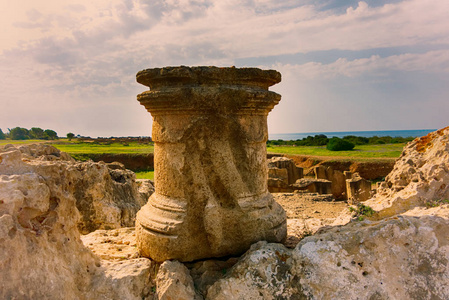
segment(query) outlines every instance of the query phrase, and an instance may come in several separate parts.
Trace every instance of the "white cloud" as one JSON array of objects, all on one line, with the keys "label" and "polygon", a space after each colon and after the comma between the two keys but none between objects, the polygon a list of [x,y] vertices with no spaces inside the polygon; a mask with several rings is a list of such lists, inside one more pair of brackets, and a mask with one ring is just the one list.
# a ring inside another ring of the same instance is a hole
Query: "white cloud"
[{"label": "white cloud", "polygon": [[287,65],[278,64],[273,67],[279,70],[286,76],[291,76],[291,73],[300,78],[312,79],[321,78],[332,78],[340,76],[351,77],[351,78],[365,75],[385,77],[392,71],[422,72],[427,73],[449,73],[449,50],[437,50],[428,52],[421,54],[413,54],[409,53],[398,55],[394,55],[382,58],[378,55],[374,55],[368,58],[349,60],[345,58],[340,58],[332,63],[326,64],[315,62],[311,62],[299,65],[285,64]]},{"label": "white cloud", "polygon": [[[103,109],[95,115],[121,112],[128,113],[127,106],[145,111],[135,102],[135,95],[146,88],[135,83],[135,72],[145,68],[173,65],[233,65],[237,59],[252,58],[337,49],[358,50],[386,47],[429,45],[449,45],[449,1],[438,1],[410,0],[374,7],[362,2],[345,10],[323,10],[323,1],[317,1],[239,0],[88,0],[61,1],[57,0],[36,1],[28,0],[0,2],[1,19],[0,52],[0,99],[8,99],[8,109],[0,114],[0,119],[8,120],[15,110],[13,102],[30,107],[39,101],[52,104],[48,111],[60,111],[69,120],[70,107],[78,111]],[[282,88],[284,97],[295,97],[295,80],[316,80],[314,87],[321,84],[323,79],[359,78],[367,75],[388,77],[393,71],[436,72],[448,72],[448,50],[436,50],[421,54],[408,53],[388,57],[374,56],[351,60],[343,57],[329,64],[314,62],[299,65],[293,60],[288,64],[276,65],[283,75],[289,90]],[[321,96],[339,98],[330,87],[328,94]],[[32,110],[18,117],[31,120]],[[39,107],[39,113],[50,118],[45,109]],[[105,108],[105,103],[110,103],[111,109]],[[314,91],[309,89],[310,97]]]}]

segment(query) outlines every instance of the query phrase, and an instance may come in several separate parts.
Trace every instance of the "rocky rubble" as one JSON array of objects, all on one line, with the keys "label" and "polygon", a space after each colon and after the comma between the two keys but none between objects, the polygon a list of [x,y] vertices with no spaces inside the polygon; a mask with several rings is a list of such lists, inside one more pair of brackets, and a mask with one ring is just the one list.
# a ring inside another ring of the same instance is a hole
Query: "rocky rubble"
[{"label": "rocky rubble", "polygon": [[[0,250],[4,254],[0,257],[1,275],[0,298],[148,299],[154,297],[158,299],[449,299],[449,218],[448,189],[449,151],[447,144],[449,130],[445,128],[406,146],[393,171],[380,188],[376,197],[364,202],[376,211],[376,216],[356,219],[345,213],[331,225],[330,220],[287,220],[290,233],[296,227],[307,227],[314,235],[304,237],[294,248],[288,248],[281,244],[262,242],[255,243],[243,256],[183,263],[176,261],[166,261],[159,266],[148,259],[136,257],[134,229],[98,230],[82,237],[83,241],[98,257],[82,245],[77,228],[78,214],[72,183],[75,177],[58,165],[60,158],[40,159],[20,155],[16,153],[0,154],[0,208]],[[44,176],[36,170],[46,167],[59,176]],[[9,162],[15,154],[22,162],[11,168]],[[31,165],[41,165],[32,170]]]},{"label": "rocky rubble", "polygon": [[53,146],[42,144],[34,144],[25,146],[16,147],[12,145],[7,145],[0,150],[0,174],[9,175],[19,175],[31,173],[36,174],[50,184],[57,186],[65,192],[73,195],[78,211],[82,214],[78,225],[81,233],[85,234],[98,229],[109,229],[134,226],[135,215],[142,205],[146,203],[146,197],[151,191],[141,194],[135,180],[135,174],[119,164],[108,165],[104,163],[84,162],[76,162],[66,153],[60,151]]},{"label": "rocky rubble", "polygon": [[376,217],[353,219],[349,213],[345,213],[330,226],[322,223],[317,225],[320,229],[312,236],[304,237],[294,249],[289,249],[279,244],[257,243],[220,279],[210,286],[203,293],[205,299],[447,299],[449,295],[449,288],[447,284],[449,277],[449,206],[446,202],[447,196],[449,153],[447,148],[448,129],[443,129],[413,142],[407,146],[392,172],[381,187],[380,195],[365,202],[373,207],[377,212]]},{"label": "rocky rubble", "polygon": [[[96,219],[97,223],[118,226],[127,221],[132,222],[132,213],[125,214],[126,209],[121,209],[114,200],[132,190],[126,172],[119,172],[113,176],[105,164],[83,163],[75,163],[67,154],[59,152],[55,147],[43,145],[14,147],[9,145],[0,150],[0,252],[0,299],[123,299],[121,295],[129,299],[141,299],[150,293],[149,274],[152,262],[148,260],[136,259],[125,262],[107,263],[102,261],[83,245],[80,239],[80,219],[83,206],[77,203],[88,195],[92,196],[91,205],[97,210],[92,215],[105,217]],[[110,219],[109,212],[116,212],[117,219]],[[111,179],[118,174],[124,177],[118,181]],[[87,184],[82,186],[81,181]]]},{"label": "rocky rubble", "polygon": [[217,281],[207,292],[207,299],[446,299],[449,294],[449,287],[447,283],[449,279],[449,245],[446,230],[449,225],[449,221],[443,218],[427,216],[418,218],[402,216],[379,222],[355,222],[343,227],[337,227],[303,239],[294,250],[287,249],[281,245],[262,242],[256,244],[245,254],[224,279]]},{"label": "rocky rubble", "polygon": [[406,145],[400,157],[397,161],[391,173],[386,177],[384,182],[378,187],[376,196],[365,203],[378,212],[377,217],[383,218],[405,212],[418,206],[429,206],[441,204],[448,201],[449,197],[449,127],[430,133],[426,136],[418,138]]}]

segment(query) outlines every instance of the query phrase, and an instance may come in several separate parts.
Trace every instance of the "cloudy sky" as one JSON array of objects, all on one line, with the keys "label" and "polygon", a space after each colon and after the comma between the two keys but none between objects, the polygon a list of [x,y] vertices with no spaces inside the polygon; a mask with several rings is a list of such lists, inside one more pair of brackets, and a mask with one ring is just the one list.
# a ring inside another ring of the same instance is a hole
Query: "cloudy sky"
[{"label": "cloudy sky", "polygon": [[135,74],[141,69],[180,65],[203,65],[253,67],[279,70],[282,74],[282,82],[270,89],[282,94],[282,100],[269,115],[269,133],[375,130],[431,129],[449,126],[449,0],[368,0],[364,1],[318,0],[112,0],[13,0],[0,0],[0,128],[4,130],[18,126],[27,128],[36,127],[54,129],[62,137],[68,132],[91,136],[134,136],[151,134],[151,115],[136,101],[136,95],[147,88],[135,82]]}]

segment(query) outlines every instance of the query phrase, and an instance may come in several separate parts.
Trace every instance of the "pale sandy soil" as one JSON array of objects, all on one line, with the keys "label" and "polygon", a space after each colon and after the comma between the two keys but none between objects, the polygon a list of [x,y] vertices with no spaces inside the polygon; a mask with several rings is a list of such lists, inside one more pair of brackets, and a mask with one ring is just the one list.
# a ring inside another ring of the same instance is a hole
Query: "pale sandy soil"
[{"label": "pale sandy soil", "polygon": [[325,196],[312,193],[273,193],[275,200],[283,207],[287,214],[287,219],[296,219],[301,218],[305,219],[316,218],[322,219],[335,218],[340,214],[342,210],[348,209],[347,203],[343,201],[329,201],[330,199]]},{"label": "pale sandy soil", "polygon": [[[316,194],[305,193],[273,193],[275,200],[282,205],[287,214],[288,237],[284,244],[288,247],[293,248],[304,236],[315,233],[321,227],[332,224],[335,219],[343,210],[347,210],[348,206],[346,202],[338,201],[333,202],[325,196]],[[130,259],[139,257],[136,245],[134,228],[122,228],[115,230],[98,230],[87,235],[82,235],[81,238],[86,246],[103,259],[111,261],[117,261]]]},{"label": "pale sandy soil", "polygon": [[309,235],[311,235],[324,226],[330,226],[341,213],[348,209],[348,204],[343,201],[333,201],[325,195],[321,195],[309,193],[273,193],[275,200],[285,209],[287,216],[287,238],[284,244],[286,247],[293,248],[297,245],[300,240]]}]

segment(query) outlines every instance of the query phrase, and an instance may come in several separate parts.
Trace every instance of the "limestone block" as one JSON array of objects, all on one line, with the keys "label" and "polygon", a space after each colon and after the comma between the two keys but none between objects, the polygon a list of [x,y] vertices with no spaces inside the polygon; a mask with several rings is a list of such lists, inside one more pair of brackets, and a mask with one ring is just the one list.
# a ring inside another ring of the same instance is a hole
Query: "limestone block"
[{"label": "limestone block", "polygon": [[300,179],[293,185],[296,189],[301,190],[306,190],[310,192],[311,193],[328,194],[332,194],[332,182],[328,180],[322,179],[315,179],[304,178]]},{"label": "limestone block", "polygon": [[207,291],[210,286],[220,279],[224,278],[228,274],[230,269],[238,262],[239,257],[232,257],[226,260],[218,259],[201,260],[196,262],[188,263],[187,266],[194,281],[194,285],[200,295],[207,296]]},{"label": "limestone block", "polygon": [[385,178],[385,182],[378,187],[375,197],[367,201],[368,205],[378,212],[378,217],[386,217],[401,213],[419,206],[424,206],[428,203],[433,204],[443,203],[445,199],[449,199],[449,127],[430,133],[426,136],[417,138],[405,146],[400,157],[396,162],[393,169],[389,175]]},{"label": "limestone block", "polygon": [[134,226],[136,215],[139,209],[145,204],[146,198],[139,192],[134,173],[128,170],[116,169],[111,169],[104,163],[85,162],[76,164],[71,168],[77,175],[77,180],[73,183],[75,187],[74,195],[77,201],[77,207],[81,214],[81,220],[79,227],[81,233],[86,234],[98,229],[113,229]]},{"label": "limestone block", "polygon": [[313,167],[313,170],[315,175],[315,179],[323,179],[327,180],[328,179],[326,171],[326,167],[321,165]]},{"label": "limestone block", "polygon": [[353,173],[349,171],[344,171],[343,174],[344,174],[346,179],[352,179]]},{"label": "limestone block", "polygon": [[351,179],[346,180],[346,187],[348,198],[348,203],[350,204],[354,204],[368,200],[370,197],[371,186],[371,182],[362,178],[358,176],[353,176],[353,178]]},{"label": "limestone block", "polygon": [[133,226],[132,227],[124,228],[108,230],[97,230],[88,234],[80,236],[84,245],[88,248],[97,256],[104,260],[111,261],[120,261],[137,258],[139,257],[138,251],[136,247],[135,231]]},{"label": "limestone block", "polygon": [[269,160],[268,165],[269,168],[273,168],[273,167],[287,170],[287,176],[288,184],[292,184],[296,182],[299,179],[303,177],[301,172],[300,174],[300,169],[302,170],[302,168],[297,167],[292,159],[284,157],[274,157]]},{"label": "limestone block", "polygon": [[346,185],[346,178],[342,171],[337,170],[333,170],[331,179],[332,185],[332,193],[335,199],[345,199],[347,198]]},{"label": "limestone block", "polygon": [[[148,259],[140,259],[114,264],[105,264],[81,243],[78,226],[80,215],[76,205],[76,183],[83,174],[76,169],[75,164],[71,158],[60,153],[56,148],[49,146],[38,146],[23,146],[19,148],[12,146],[3,147],[0,151],[0,242],[0,299],[143,299],[148,295],[150,267],[151,263]],[[108,167],[99,165],[99,169]],[[101,185],[95,186],[101,190]]]},{"label": "limestone block", "polygon": [[449,257],[449,251],[446,241],[449,221],[440,217],[404,217],[375,222],[353,222],[343,227],[339,226],[328,230],[323,233],[308,237],[301,241],[292,253],[293,265],[291,271],[292,275],[299,279],[305,299],[447,299],[449,295],[449,266],[447,262]]},{"label": "limestone block", "polygon": [[269,193],[270,192],[280,192],[289,191],[288,177],[288,173],[287,169],[282,169],[275,167],[269,167],[268,170],[268,183],[267,181]]},{"label": "limestone block", "polygon": [[81,232],[85,234],[98,229],[108,229],[133,226],[136,214],[140,207],[145,204],[145,200],[139,192],[135,179],[135,174],[131,171],[118,168],[110,168],[104,163],[82,162],[84,163],[75,162],[71,157],[52,146],[41,144],[33,144],[16,147],[10,144],[0,149],[0,174],[10,175],[17,174],[35,173],[44,178],[53,185],[60,185],[63,190],[73,196],[78,210],[82,214],[78,225]]},{"label": "limestone block", "polygon": [[280,101],[280,96],[267,88],[280,81],[280,74],[272,70],[202,67],[168,67],[141,71],[137,75],[138,82],[150,87],[150,90],[138,95],[138,99],[153,116],[153,139],[155,143],[155,192],[137,215],[136,226],[137,243],[142,255],[160,261],[171,259],[190,261],[203,258],[242,254],[251,244],[259,240],[280,241],[286,238],[286,217],[282,207],[277,204],[267,189],[266,141],[268,137],[267,128],[267,113]]},{"label": "limestone block", "polygon": [[101,273],[94,277],[92,281],[91,290],[87,298],[90,299],[130,300],[153,299],[152,290],[154,284],[151,279],[151,272],[154,272],[154,262],[145,258],[137,258],[135,259],[111,262],[107,261],[102,261]]},{"label": "limestone block", "polygon": [[288,176],[288,170],[284,168],[270,167],[268,169],[268,178],[275,178],[280,180],[283,184],[283,185],[288,186],[289,183],[288,182],[289,177]]},{"label": "limestone block", "polygon": [[136,182],[138,186],[138,190],[139,192],[142,196],[145,201],[147,201],[149,197],[153,194],[155,190],[153,181],[148,179],[137,179]]},{"label": "limestone block", "polygon": [[[304,177],[304,168],[296,166],[296,171],[298,175],[298,178],[296,179],[300,179]],[[295,181],[296,183],[296,180]]]},{"label": "limestone block", "polygon": [[301,286],[297,277],[296,280],[291,272],[292,259],[291,258],[291,251],[280,244],[268,244],[265,242],[257,242],[251,248],[229,272],[225,278],[218,281],[207,290],[207,299],[216,300],[239,299],[300,299],[301,291]]},{"label": "limestone block", "polygon": [[160,267],[157,274],[156,281],[156,287],[157,299],[162,300],[172,300],[170,299],[187,300],[202,299],[195,291],[193,279],[190,275],[189,270],[181,263],[177,261],[165,261]]},{"label": "limestone block", "polygon": [[257,243],[229,270],[224,278],[218,281],[208,289],[207,299],[369,299],[449,299],[449,266],[447,262],[449,257],[449,249],[447,245],[447,231],[449,227],[448,213],[442,213],[440,208],[440,215],[427,215],[421,212],[413,216],[402,216],[375,222],[366,221],[360,222],[353,222],[345,226],[323,228],[313,236],[305,237],[292,251],[278,244]]}]

